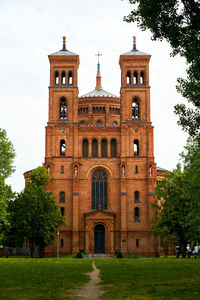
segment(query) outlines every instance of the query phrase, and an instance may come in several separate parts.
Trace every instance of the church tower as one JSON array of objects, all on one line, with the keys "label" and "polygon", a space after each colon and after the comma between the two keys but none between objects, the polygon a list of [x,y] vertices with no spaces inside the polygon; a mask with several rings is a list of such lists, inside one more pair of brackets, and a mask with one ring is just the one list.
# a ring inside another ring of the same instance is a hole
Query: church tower
[{"label": "church tower", "polygon": [[[145,238],[147,242],[150,238],[150,223],[152,216],[152,204],[154,200],[153,196],[156,184],[156,166],[154,162],[153,135],[153,129],[150,118],[150,97],[149,74],[149,63],[151,55],[137,50],[136,45],[136,37],[133,37],[133,46],[132,50],[121,55],[119,62],[121,70],[121,85],[120,96],[121,118],[121,166],[122,170],[121,183],[121,247],[122,251],[126,252],[130,246],[130,241],[135,239],[135,244],[130,247],[138,247],[142,236],[143,245],[149,252],[154,242],[149,243],[145,243]],[[130,211],[134,213],[134,217],[135,223],[131,222],[132,218]],[[126,244],[129,240],[129,246]]]}]

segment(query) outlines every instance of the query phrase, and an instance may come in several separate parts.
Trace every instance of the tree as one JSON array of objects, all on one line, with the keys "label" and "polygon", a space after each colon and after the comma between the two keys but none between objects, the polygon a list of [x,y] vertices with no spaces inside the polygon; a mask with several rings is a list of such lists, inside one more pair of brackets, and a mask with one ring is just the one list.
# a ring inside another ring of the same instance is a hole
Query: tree
[{"label": "tree", "polygon": [[158,0],[157,1],[151,0],[128,0],[133,6],[133,10],[128,16],[123,19],[127,22],[136,22],[142,30],[150,29],[152,35],[152,39],[162,41],[164,38],[170,44],[173,56],[178,54],[186,59],[188,66],[186,79],[178,78],[177,90],[191,103],[193,107],[187,108],[184,104],[176,105],[175,108],[175,112],[179,117],[178,124],[193,137],[198,136],[200,137],[200,55],[200,24],[199,20],[200,10],[200,2],[197,0],[170,0],[166,1]]},{"label": "tree", "polygon": [[[60,226],[66,224],[64,219],[61,214],[59,207],[57,206],[53,197],[51,193],[46,191],[46,187],[49,181],[49,175],[44,167],[39,167],[32,171],[29,176],[30,180],[27,184],[24,190],[19,194],[17,196],[14,201],[9,203],[10,219],[12,226],[10,232],[10,234],[15,236],[15,241],[20,242],[21,238],[25,239],[28,244],[29,244],[31,252],[31,257],[33,257],[35,252],[35,248],[39,246],[39,252],[40,256],[42,256],[44,248],[49,245],[53,243],[55,239],[55,230]],[[9,241],[9,233],[6,240]]]},{"label": "tree", "polygon": [[12,173],[15,169],[13,165],[14,158],[15,156],[15,152],[12,144],[8,139],[5,130],[0,128],[0,245],[2,240],[4,231],[6,226],[8,226],[7,204],[9,199],[12,198],[13,194],[11,190],[11,187],[7,185],[5,181]]},{"label": "tree", "polygon": [[182,256],[186,257],[186,248],[189,243],[193,248],[200,240],[200,203],[199,199],[200,189],[200,147],[197,140],[189,140],[185,148],[185,152],[182,153],[183,167],[183,171],[179,164],[176,169],[166,174],[165,179],[158,184],[156,191],[157,198],[160,202],[160,204],[154,206],[156,211],[152,226],[152,230],[155,235],[159,235],[165,242],[172,241],[177,245],[179,245],[179,250],[178,257],[182,251]]}]

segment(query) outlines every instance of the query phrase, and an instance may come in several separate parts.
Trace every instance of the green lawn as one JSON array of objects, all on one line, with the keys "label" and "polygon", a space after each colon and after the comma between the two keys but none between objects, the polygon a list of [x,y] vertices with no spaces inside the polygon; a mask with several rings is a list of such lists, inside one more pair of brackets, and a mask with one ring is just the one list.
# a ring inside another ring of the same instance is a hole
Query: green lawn
[{"label": "green lawn", "polygon": [[[114,259],[110,257],[105,259],[95,259],[96,265],[101,270],[102,287],[104,291],[103,299],[168,299],[186,299],[191,300],[200,299],[200,259],[192,259],[158,258],[159,259],[151,258],[140,258],[136,259],[132,258]],[[78,288],[88,281],[89,277],[84,274],[92,270],[92,259],[77,259],[69,258],[45,258],[41,259],[21,258],[0,258],[0,299],[10,300],[49,299],[74,299],[69,297],[72,294],[70,290]]]},{"label": "green lawn", "polygon": [[67,295],[67,291],[78,287],[89,280],[89,276],[83,274],[92,271],[92,260],[87,259],[59,258],[60,259],[52,258],[35,259],[27,258],[0,258],[0,299],[10,300],[11,299],[19,300],[40,299],[70,299]]},{"label": "green lawn", "polygon": [[196,299],[200,300],[200,259],[190,258],[192,259],[158,258],[144,258],[132,259],[125,258],[121,259],[96,259],[96,266],[100,269],[102,282],[105,292],[102,299],[183,299],[191,300]]}]

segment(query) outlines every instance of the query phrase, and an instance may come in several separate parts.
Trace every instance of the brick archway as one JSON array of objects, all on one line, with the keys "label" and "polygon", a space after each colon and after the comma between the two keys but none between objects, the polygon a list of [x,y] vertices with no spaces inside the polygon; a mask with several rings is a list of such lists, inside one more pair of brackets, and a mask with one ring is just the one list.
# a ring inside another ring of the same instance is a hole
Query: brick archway
[{"label": "brick archway", "polygon": [[105,229],[105,253],[113,253],[115,245],[114,236],[115,218],[115,214],[107,211],[100,210],[96,210],[96,211],[89,212],[84,214],[85,220],[85,252],[88,253],[94,253],[94,228],[98,225],[103,225]]}]

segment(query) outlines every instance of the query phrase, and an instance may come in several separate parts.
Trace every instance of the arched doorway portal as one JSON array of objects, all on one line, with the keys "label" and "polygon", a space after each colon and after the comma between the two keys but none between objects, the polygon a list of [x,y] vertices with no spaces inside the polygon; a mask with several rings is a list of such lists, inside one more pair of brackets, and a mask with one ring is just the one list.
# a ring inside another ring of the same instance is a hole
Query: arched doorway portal
[{"label": "arched doorway portal", "polygon": [[105,253],[105,227],[103,225],[99,224],[95,226],[94,231],[94,252],[97,253]]}]

